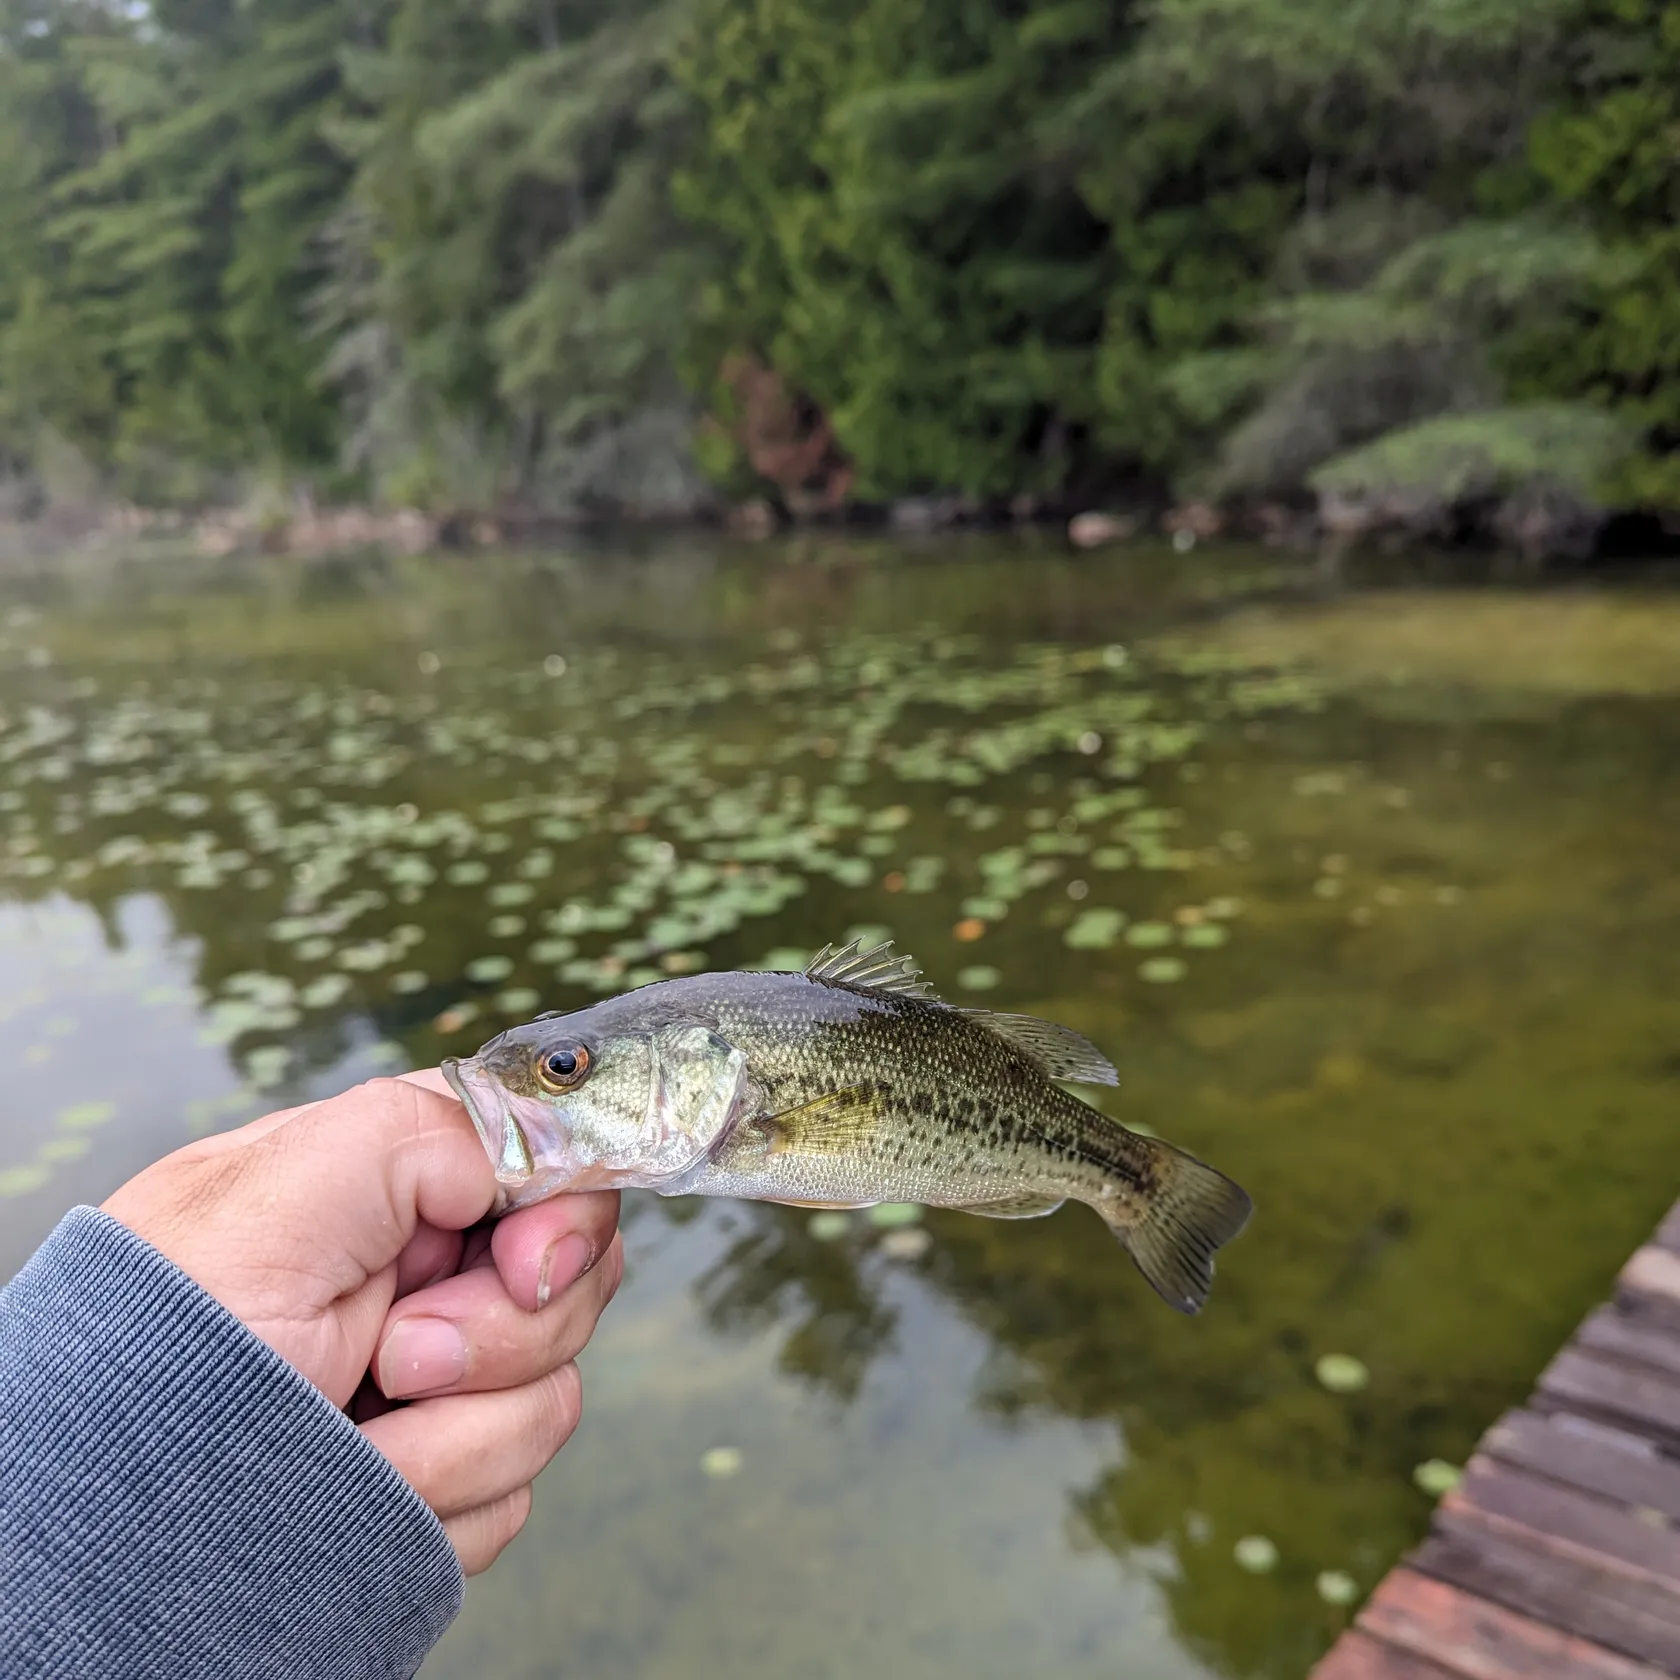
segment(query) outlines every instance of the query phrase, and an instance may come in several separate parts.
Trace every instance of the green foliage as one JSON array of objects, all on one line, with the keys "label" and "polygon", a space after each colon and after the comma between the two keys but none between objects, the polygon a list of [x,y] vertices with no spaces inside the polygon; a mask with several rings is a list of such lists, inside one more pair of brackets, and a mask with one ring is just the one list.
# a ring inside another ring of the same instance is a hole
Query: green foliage
[{"label": "green foliage", "polygon": [[691,133],[690,113],[665,70],[688,0],[560,6],[552,0],[511,0],[485,15],[479,7],[399,0],[382,46],[348,54],[346,71],[363,109],[335,132],[357,169],[338,245],[331,373],[350,400],[353,450],[389,491],[419,500],[482,504],[510,495],[537,500],[606,499],[680,503],[697,491],[687,453],[688,402],[676,375],[679,336],[703,252],[673,213],[664,185]]},{"label": "green foliage", "polygon": [[1627,431],[1615,418],[1577,403],[1541,403],[1440,417],[1387,433],[1379,440],[1337,457],[1311,474],[1313,488],[1352,494],[1420,493],[1442,503],[1507,494],[1540,480],[1552,483],[1590,501],[1629,454]]},{"label": "green foliage", "polygon": [[1105,227],[1078,192],[1077,162],[1041,132],[1059,104],[1082,86],[1092,61],[1114,51],[1124,31],[1123,9],[1071,0],[1016,9],[939,0],[920,8],[874,0],[817,8],[792,0],[701,0],[680,77],[705,114],[705,148],[679,181],[679,204],[728,242],[729,257],[705,297],[693,365],[705,381],[732,351],[757,355],[825,414],[866,496],[955,487],[979,495],[1058,486],[1088,464],[1094,422],[1093,361],[1112,261]]},{"label": "green foliage", "polygon": [[1532,382],[1609,405],[1640,429],[1648,447],[1624,467],[1614,488],[1624,499],[1672,508],[1680,504],[1680,132],[1680,4],[1658,0],[1590,0],[1574,45],[1569,94],[1532,127],[1530,145],[1535,168],[1559,198],[1582,209],[1604,237],[1620,245],[1624,262],[1590,291],[1565,324],[1529,345],[1527,373]]},{"label": "green foliage", "polygon": [[1448,0],[1352,8],[1332,0],[927,0],[490,0],[164,0],[142,11],[93,0],[0,0],[0,491],[56,462],[150,500],[199,500],[297,476],[442,509],[589,506],[692,509],[714,484],[817,502],[918,493],[1095,495],[1136,484],[1286,496],[1391,434],[1404,454],[1451,419],[1574,404],[1588,455],[1606,412],[1643,440],[1600,487],[1614,499],[1680,506],[1680,0]]}]

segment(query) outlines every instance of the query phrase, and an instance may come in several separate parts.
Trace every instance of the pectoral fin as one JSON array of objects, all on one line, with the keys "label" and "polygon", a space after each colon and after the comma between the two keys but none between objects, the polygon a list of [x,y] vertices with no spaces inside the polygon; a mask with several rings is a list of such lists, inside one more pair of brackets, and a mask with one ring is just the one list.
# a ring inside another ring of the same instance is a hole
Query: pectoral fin
[{"label": "pectoral fin", "polygon": [[755,1125],[767,1136],[770,1155],[794,1151],[802,1155],[842,1155],[857,1149],[875,1135],[879,1125],[881,1108],[879,1093],[874,1087],[856,1086],[825,1093],[791,1109],[755,1121]]}]

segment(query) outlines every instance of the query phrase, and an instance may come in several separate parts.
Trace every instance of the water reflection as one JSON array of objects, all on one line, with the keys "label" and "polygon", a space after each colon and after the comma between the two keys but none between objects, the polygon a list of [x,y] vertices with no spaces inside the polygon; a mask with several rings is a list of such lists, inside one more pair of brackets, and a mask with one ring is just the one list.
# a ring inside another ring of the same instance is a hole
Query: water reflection
[{"label": "water reflection", "polygon": [[[482,1584],[430,1673],[853,1674],[890,1651],[895,1674],[1299,1674],[1349,1613],[1319,1594],[1325,1571],[1368,1587],[1427,1520],[1413,1465],[1457,1456],[1537,1369],[1673,1195],[1672,1116],[1680,1058],[1680,896],[1671,867],[1680,725],[1659,679],[1680,604],[1387,595],[1209,615],[1290,581],[1271,557],[1066,559],[973,544],[957,564],[841,545],[789,550],[129,568],[8,584],[0,594],[0,1040],[15,1097],[0,1128],[1,1260],[13,1266],[58,1214],[196,1131],[477,1042],[505,1020],[675,972],[786,959],[858,927],[894,933],[949,997],[1063,1019],[1114,1054],[1125,1083],[1101,1101],[1212,1158],[1254,1191],[1261,1215],[1225,1259],[1209,1314],[1190,1324],[1161,1309],[1086,1209],[1023,1225],[932,1214],[920,1254],[859,1219],[834,1234],[793,1209],[640,1200],[629,1207],[630,1279],[589,1363],[590,1419],[545,1486],[532,1532]],[[1519,637],[1562,650],[1553,681],[1465,641],[1500,650],[1502,602]],[[1322,1354],[1356,1354],[1370,1385],[1331,1394],[1313,1376]],[[1238,1542],[1271,1540],[1276,1569],[1244,1572]],[[740,1474],[709,1480],[705,1452],[738,1451]]]}]

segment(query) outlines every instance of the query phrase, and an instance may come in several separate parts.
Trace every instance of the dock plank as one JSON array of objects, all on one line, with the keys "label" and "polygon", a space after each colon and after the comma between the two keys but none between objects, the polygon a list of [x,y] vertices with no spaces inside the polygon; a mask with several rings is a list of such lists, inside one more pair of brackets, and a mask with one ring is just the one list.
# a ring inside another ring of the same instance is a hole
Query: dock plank
[{"label": "dock plank", "polygon": [[1467,1680],[1662,1680],[1663,1671],[1480,1598],[1458,1587],[1402,1566],[1391,1572],[1361,1612],[1357,1624],[1364,1633],[1453,1671]]},{"label": "dock plank", "polygon": [[1497,1461],[1535,1473],[1635,1510],[1654,1511],[1680,1523],[1680,1463],[1659,1454],[1651,1442],[1604,1424],[1589,1424],[1568,1415],[1515,1411],[1500,1419],[1483,1439],[1478,1451]]},{"label": "dock plank", "polygon": [[1345,1632],[1313,1671],[1314,1680],[1457,1680],[1455,1672],[1426,1658],[1364,1634],[1355,1627]]},{"label": "dock plank", "polygon": [[1680,1338],[1637,1322],[1609,1307],[1597,1308],[1582,1324],[1572,1341],[1577,1347],[1637,1365],[1645,1366],[1680,1380]]},{"label": "dock plank", "polygon": [[1467,1505],[1484,1514],[1508,1521],[1654,1581],[1671,1584],[1680,1616],[1680,1532],[1665,1526],[1652,1526],[1616,1505],[1521,1470],[1498,1465],[1478,1454],[1471,1462],[1459,1487],[1442,1501],[1441,1514],[1451,1517]]},{"label": "dock plank", "polygon": [[1499,1418],[1486,1432],[1457,1487],[1440,1501],[1427,1539],[1387,1577],[1314,1673],[1314,1680],[1653,1680],[1680,1675],[1680,1206],[1678,1201],[1651,1238],[1621,1269],[1613,1301],[1592,1311],[1540,1375],[1528,1404]]},{"label": "dock plank", "polygon": [[1411,1567],[1537,1621],[1671,1673],[1680,1673],[1680,1601],[1640,1578],[1630,1578],[1606,1564],[1595,1564],[1585,1555],[1546,1547],[1493,1518],[1459,1516],[1440,1524],[1411,1558]]},{"label": "dock plank", "polygon": [[1618,1309],[1634,1320],[1680,1334],[1680,1254],[1654,1245],[1648,1245],[1635,1252],[1618,1277],[1616,1301]]},{"label": "dock plank", "polygon": [[1664,1219],[1653,1238],[1653,1245],[1673,1253],[1680,1254],[1680,1202],[1677,1202]]},{"label": "dock plank", "polygon": [[1560,1352],[1541,1375],[1538,1387],[1540,1396],[1564,1408],[1611,1419],[1637,1433],[1680,1443],[1680,1385],[1656,1374],[1571,1347]]}]

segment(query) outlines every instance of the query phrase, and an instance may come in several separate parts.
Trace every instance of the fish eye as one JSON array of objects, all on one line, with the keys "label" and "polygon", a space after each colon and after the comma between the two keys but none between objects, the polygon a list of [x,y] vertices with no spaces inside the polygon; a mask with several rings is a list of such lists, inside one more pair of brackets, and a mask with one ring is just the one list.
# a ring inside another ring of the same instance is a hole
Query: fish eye
[{"label": "fish eye", "polygon": [[540,1082],[549,1090],[564,1090],[576,1086],[586,1076],[590,1063],[589,1053],[582,1044],[563,1046],[547,1052],[539,1058],[537,1071]]}]

